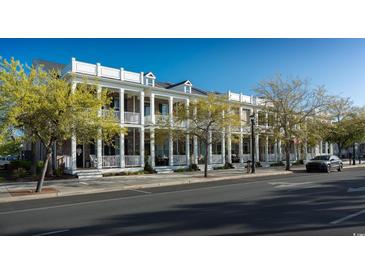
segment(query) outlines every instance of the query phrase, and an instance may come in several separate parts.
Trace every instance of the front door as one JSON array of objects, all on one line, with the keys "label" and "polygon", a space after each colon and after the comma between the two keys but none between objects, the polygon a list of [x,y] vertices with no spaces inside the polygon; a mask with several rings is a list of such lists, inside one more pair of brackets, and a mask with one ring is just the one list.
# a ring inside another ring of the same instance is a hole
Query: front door
[{"label": "front door", "polygon": [[76,154],[76,164],[77,168],[83,168],[83,145],[77,145]]}]

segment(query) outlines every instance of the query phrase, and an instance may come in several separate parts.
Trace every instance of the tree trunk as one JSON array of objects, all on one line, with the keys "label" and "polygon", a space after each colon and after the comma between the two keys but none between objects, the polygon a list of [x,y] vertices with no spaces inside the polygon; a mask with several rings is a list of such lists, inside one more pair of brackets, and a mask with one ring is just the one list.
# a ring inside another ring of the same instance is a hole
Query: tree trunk
[{"label": "tree trunk", "polygon": [[285,146],[285,152],[286,164],[286,168],[285,168],[288,172],[290,169],[290,156],[289,145],[291,144],[286,143]]},{"label": "tree trunk", "polygon": [[206,143],[205,148],[206,148],[205,151],[205,155],[204,170],[204,177],[207,177],[208,167],[208,147],[209,147],[208,143]]},{"label": "tree trunk", "polygon": [[36,142],[33,141],[31,144],[31,174],[32,176],[36,176],[37,169],[36,154]]},{"label": "tree trunk", "polygon": [[51,150],[51,156],[49,160],[49,162],[47,166],[47,168],[46,175],[49,176],[53,176],[54,172],[53,171],[53,158],[52,160],[53,156],[52,158],[53,154]]},{"label": "tree trunk", "polygon": [[355,144],[353,144],[353,165],[356,165],[356,157]]},{"label": "tree trunk", "polygon": [[46,173],[49,161],[51,157],[51,153],[48,149],[47,153],[46,158],[44,162],[44,166],[43,167],[41,176],[37,184],[36,191],[37,192],[41,192],[43,186],[44,180]]}]

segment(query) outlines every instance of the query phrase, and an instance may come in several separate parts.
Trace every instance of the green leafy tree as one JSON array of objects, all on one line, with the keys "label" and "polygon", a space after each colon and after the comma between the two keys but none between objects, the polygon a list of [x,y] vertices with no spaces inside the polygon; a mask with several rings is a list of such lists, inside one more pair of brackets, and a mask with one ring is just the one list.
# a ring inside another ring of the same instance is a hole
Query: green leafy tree
[{"label": "green leafy tree", "polygon": [[230,126],[238,126],[240,123],[238,115],[231,108],[232,104],[229,104],[226,96],[223,96],[214,94],[210,94],[206,97],[202,98],[197,98],[191,101],[190,102],[189,106],[182,104],[178,105],[174,111],[173,118],[173,125],[180,125],[188,121],[189,126],[180,130],[176,130],[176,126],[171,128],[171,125],[167,120],[159,122],[161,126],[169,129],[172,134],[182,135],[189,134],[189,136],[196,136],[203,144],[205,148],[204,167],[204,176],[208,177],[208,151],[210,145],[221,141],[222,137],[222,132]]},{"label": "green leafy tree", "polygon": [[286,164],[286,170],[290,170],[290,143],[294,140],[299,140],[303,138],[303,131],[306,131],[306,140],[311,140],[314,135],[310,136],[313,131],[309,131],[307,121],[310,119],[318,119],[325,110],[328,105],[328,97],[325,88],[321,86],[314,89],[311,88],[307,80],[302,80],[298,78],[290,80],[283,79],[280,74],[270,80],[260,82],[254,89],[261,100],[259,103],[265,112],[271,113],[275,117],[272,121],[271,130],[276,139],[281,140],[284,145]]},{"label": "green leafy tree", "polygon": [[5,103],[2,107],[1,123],[0,128],[3,132],[12,127],[22,131],[25,139],[30,142],[41,141],[46,151],[46,155],[42,172],[38,182],[36,191],[41,192],[48,164],[51,158],[52,149],[53,145],[71,138],[74,133],[81,142],[89,142],[93,139],[102,138],[106,143],[110,142],[115,135],[124,132],[111,112],[107,112],[101,116],[101,107],[111,104],[108,90],[103,90],[99,93],[96,92],[96,84],[90,85],[84,83],[78,84],[75,90],[72,89],[71,79],[62,79],[57,71],[46,72],[41,68],[37,68],[25,66],[12,58],[10,61],[1,58],[0,69],[0,101]]}]

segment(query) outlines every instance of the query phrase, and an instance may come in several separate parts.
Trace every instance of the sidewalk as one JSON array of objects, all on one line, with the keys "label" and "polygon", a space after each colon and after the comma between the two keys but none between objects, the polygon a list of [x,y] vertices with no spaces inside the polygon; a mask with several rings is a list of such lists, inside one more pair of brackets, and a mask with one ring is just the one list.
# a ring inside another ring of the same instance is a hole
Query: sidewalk
[{"label": "sidewalk", "polygon": [[[118,176],[99,178],[95,180],[83,180],[75,179],[46,181],[44,187],[45,191],[40,194],[29,193],[28,196],[18,192],[30,192],[34,190],[36,186],[36,182],[26,182],[0,183],[0,203],[16,201],[56,197],[77,195],[126,190],[132,190],[156,187],[188,184],[208,182],[223,180],[246,178],[253,178],[267,176],[290,174],[296,171],[304,171],[304,166],[293,166],[291,171],[285,171],[283,167],[259,168],[256,170],[256,174],[247,174],[246,170],[240,169],[213,170],[208,172],[208,178],[204,178],[202,171],[196,172],[186,172],[167,174],[134,175],[126,176]],[[345,165],[344,168],[361,167],[365,167],[365,164],[357,165],[353,166]]]}]

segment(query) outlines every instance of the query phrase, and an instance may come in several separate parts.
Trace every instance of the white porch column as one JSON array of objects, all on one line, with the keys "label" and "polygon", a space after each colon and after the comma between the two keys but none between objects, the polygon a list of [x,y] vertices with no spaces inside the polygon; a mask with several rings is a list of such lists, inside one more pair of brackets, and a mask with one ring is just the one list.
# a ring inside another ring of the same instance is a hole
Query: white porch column
[{"label": "white porch column", "polygon": [[320,155],[320,146],[318,143],[315,147],[315,155]]},{"label": "white porch column", "polygon": [[152,91],[150,98],[150,106],[151,120],[152,124],[155,124],[155,95]]},{"label": "white porch column", "polygon": [[144,145],[145,145],[144,138],[145,140],[144,135],[144,127],[141,127],[140,130],[140,159],[141,165],[143,168],[145,164]]},{"label": "white porch column", "polygon": [[144,123],[144,91],[141,91],[140,96],[140,123],[143,127]]},{"label": "white porch column", "polygon": [[307,161],[308,159],[308,147],[307,142],[304,142],[303,146],[305,147],[303,147],[304,153],[304,160]]},{"label": "white porch column", "polygon": [[122,132],[122,134],[120,134],[120,166],[121,168],[125,168],[125,136]]},{"label": "white porch column", "polygon": [[209,141],[208,152],[208,164],[212,164],[212,133],[213,132],[209,131],[209,138],[208,143]]},{"label": "white porch column", "polygon": [[294,151],[294,160],[297,161],[298,160],[297,149],[297,145],[294,141],[293,145]]},{"label": "white porch column", "polygon": [[74,133],[71,138],[71,166],[70,166],[72,174],[77,169],[76,160],[77,156],[76,155],[77,142],[76,141],[76,136]]},{"label": "white porch column", "polygon": [[231,131],[229,126],[227,134],[227,161],[228,163],[232,163],[232,148],[231,135]]},{"label": "white porch column", "polygon": [[[71,139],[71,154],[70,152],[71,159],[70,168],[72,173],[77,170],[76,159],[76,154],[77,144],[76,137],[75,133],[73,133]],[[73,94],[76,89],[77,84],[76,82],[72,82],[72,92]],[[72,62],[74,62],[74,58],[73,57]]]},{"label": "white porch column", "polygon": [[199,137],[195,136],[193,138],[193,144],[194,158],[193,160],[195,164],[198,164],[198,156],[199,158],[198,151],[198,138]]},{"label": "white porch column", "polygon": [[125,90],[122,88],[120,88],[119,91],[119,101],[120,107],[119,105],[120,113],[120,118],[119,116],[120,120],[120,123],[123,124],[124,124],[125,120],[124,122],[124,94]]},{"label": "white porch column", "polygon": [[333,148],[333,144],[331,142],[329,145],[329,151],[331,152],[329,152],[332,156],[334,152]]},{"label": "white porch column", "polygon": [[[98,137],[97,142],[97,169],[102,169],[102,141],[101,137],[100,137]],[[101,87],[99,84],[97,87],[97,93],[98,99],[101,95]],[[98,116],[101,116],[101,108],[98,112]],[[101,129],[98,130],[99,134],[101,136]]]},{"label": "white porch column", "polygon": [[277,146],[278,152],[278,161],[281,161],[282,159],[282,151],[281,144],[281,140],[278,140],[277,144],[278,148]]},{"label": "white porch column", "polygon": [[169,166],[173,166],[174,165],[173,160],[173,135],[171,131],[169,133]]},{"label": "white porch column", "polygon": [[151,165],[154,169],[155,165],[155,130],[154,128],[150,128],[150,147]]},{"label": "white porch column", "polygon": [[186,160],[188,167],[190,164],[190,135],[188,134],[185,135],[185,140]]},{"label": "white porch column", "polygon": [[225,130],[223,130],[222,135],[222,160],[223,166],[226,162],[225,151]]},{"label": "white porch column", "polygon": [[242,164],[244,162],[243,159],[243,137],[242,133],[240,133],[239,140],[239,153],[240,163]]},{"label": "white porch column", "polygon": [[[185,141],[186,149],[185,147],[186,153],[187,163],[188,167],[190,164],[190,135],[188,134],[186,134],[186,143]],[[186,100],[186,108],[188,111],[189,107],[189,104],[190,102],[188,98]],[[186,120],[186,128],[189,129],[189,120]]]},{"label": "white porch column", "polygon": [[320,150],[319,154],[322,155],[323,153],[323,141],[321,140],[319,144],[319,148]]},{"label": "white porch column", "polygon": [[274,151],[275,161],[278,161],[278,144],[277,139],[274,144]]},{"label": "white porch column", "polygon": [[171,95],[169,98],[169,109],[170,123],[171,127],[173,124],[173,98]]},{"label": "white porch column", "polygon": [[325,154],[329,154],[329,150],[328,152],[329,148],[328,142],[325,142]]},{"label": "white porch column", "polygon": [[98,138],[97,141],[97,169],[102,169],[102,142],[101,138]]},{"label": "white porch column", "polygon": [[266,136],[265,139],[264,152],[265,158],[265,162],[269,162],[268,147],[268,136]]},{"label": "white porch column", "polygon": [[260,156],[259,145],[259,134],[256,134],[255,139],[255,155],[256,153],[255,158],[256,162],[259,162],[260,161],[259,154]]}]

